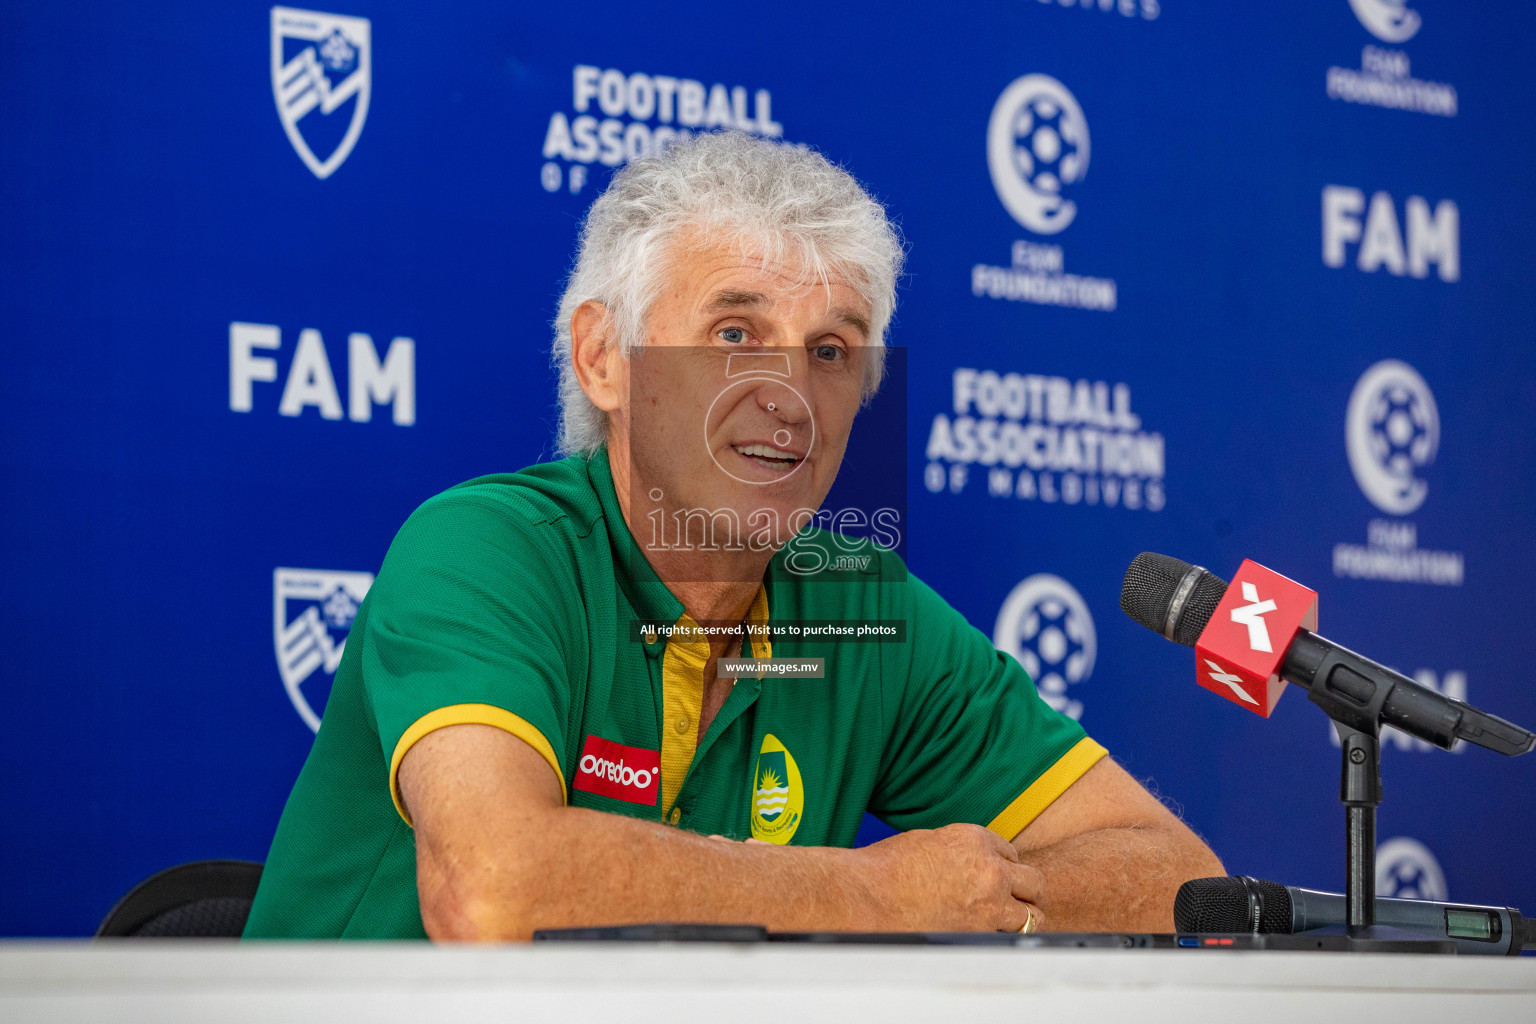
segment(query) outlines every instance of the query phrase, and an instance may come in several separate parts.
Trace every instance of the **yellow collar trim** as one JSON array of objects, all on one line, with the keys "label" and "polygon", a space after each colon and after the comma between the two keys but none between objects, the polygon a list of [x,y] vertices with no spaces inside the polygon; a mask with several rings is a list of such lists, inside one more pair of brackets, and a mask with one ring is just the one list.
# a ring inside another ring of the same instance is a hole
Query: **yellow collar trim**
[{"label": "yellow collar trim", "polygon": [[[664,817],[670,813],[697,751],[699,722],[702,711],[704,671],[709,659],[708,639],[681,639],[699,636],[697,623],[685,612],[677,621],[678,634],[668,641],[663,663],[662,681],[661,764],[661,810]],[[746,619],[748,625],[766,625],[770,618],[765,586],[760,585]],[[752,652],[755,658],[772,658],[771,642],[765,638],[751,638]]]}]

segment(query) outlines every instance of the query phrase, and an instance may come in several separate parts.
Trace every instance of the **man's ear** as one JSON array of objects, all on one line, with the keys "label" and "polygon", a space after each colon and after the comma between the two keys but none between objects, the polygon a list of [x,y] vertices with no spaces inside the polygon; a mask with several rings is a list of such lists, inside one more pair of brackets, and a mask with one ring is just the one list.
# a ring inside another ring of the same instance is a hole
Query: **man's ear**
[{"label": "man's ear", "polygon": [[574,372],[583,391],[596,407],[607,414],[621,407],[625,384],[624,363],[611,319],[605,305],[595,301],[586,301],[576,308],[571,317],[572,357]]}]

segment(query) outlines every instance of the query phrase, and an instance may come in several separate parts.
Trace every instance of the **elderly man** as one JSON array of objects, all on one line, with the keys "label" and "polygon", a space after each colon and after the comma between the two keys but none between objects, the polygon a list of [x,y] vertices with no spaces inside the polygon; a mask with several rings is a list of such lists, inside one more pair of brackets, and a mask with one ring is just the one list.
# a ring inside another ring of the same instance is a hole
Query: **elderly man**
[{"label": "elderly man", "polygon": [[[1210,850],[1073,723],[1042,703],[1024,672],[880,546],[839,574],[835,557],[854,542],[809,524],[836,478],[857,410],[878,385],[902,251],[882,208],[848,175],[809,150],[732,134],[703,135],[625,168],[592,207],[556,324],[564,459],[462,484],[428,501],[403,525],[357,618],[315,744],[284,810],[246,936],[526,940],[536,928],[659,921],[750,922],[791,930],[1169,930],[1176,886],[1222,869]],[[772,624],[787,621],[902,622],[900,643],[834,643],[787,636]],[[904,831],[863,849],[849,849],[867,809]],[[825,678],[785,678],[763,669],[788,657],[821,657]],[[744,654],[759,670],[732,678],[717,663]]]}]

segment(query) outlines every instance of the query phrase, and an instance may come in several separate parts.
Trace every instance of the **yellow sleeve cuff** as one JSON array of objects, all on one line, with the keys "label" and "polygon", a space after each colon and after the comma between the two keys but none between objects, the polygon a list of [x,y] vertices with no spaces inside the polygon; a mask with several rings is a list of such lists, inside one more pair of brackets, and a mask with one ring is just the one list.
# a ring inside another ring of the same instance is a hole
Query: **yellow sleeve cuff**
[{"label": "yellow sleeve cuff", "polygon": [[545,759],[561,783],[562,804],[567,801],[565,780],[552,746],[540,730],[522,718],[502,708],[485,704],[460,704],[437,709],[421,717],[406,730],[394,748],[389,771],[390,791],[396,810],[408,825],[413,825],[401,798],[398,782],[398,770],[406,754],[416,742],[431,732],[449,726],[461,724],[483,724],[502,729],[527,743]]},{"label": "yellow sleeve cuff", "polygon": [[1107,754],[1107,750],[1091,738],[1084,737],[1061,757],[989,823],[988,828],[1010,842],[1028,825],[1099,760]]}]

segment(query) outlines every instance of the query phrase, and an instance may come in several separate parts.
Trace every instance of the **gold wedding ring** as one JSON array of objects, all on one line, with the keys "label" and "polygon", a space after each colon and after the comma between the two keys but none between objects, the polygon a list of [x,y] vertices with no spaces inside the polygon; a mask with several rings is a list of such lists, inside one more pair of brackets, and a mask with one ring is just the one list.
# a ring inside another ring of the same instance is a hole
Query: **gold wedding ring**
[{"label": "gold wedding ring", "polygon": [[1026,907],[1027,915],[1026,921],[1019,929],[1019,933],[1026,934],[1036,931],[1043,916],[1032,903],[1022,901]]}]

